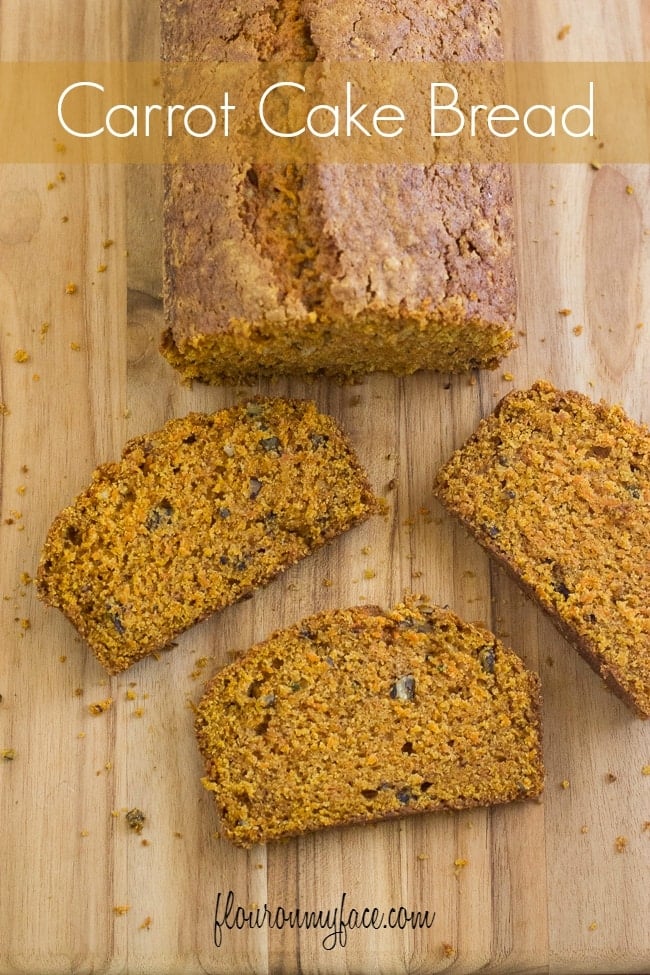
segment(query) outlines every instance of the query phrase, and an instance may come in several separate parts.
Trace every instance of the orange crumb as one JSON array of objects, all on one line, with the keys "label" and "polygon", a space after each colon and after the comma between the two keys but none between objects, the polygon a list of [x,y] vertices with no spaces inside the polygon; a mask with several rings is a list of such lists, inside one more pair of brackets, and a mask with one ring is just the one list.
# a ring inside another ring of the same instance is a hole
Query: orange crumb
[{"label": "orange crumb", "polygon": [[104,263],[100,263],[97,268],[98,273],[104,273],[107,269],[108,265]]},{"label": "orange crumb", "polygon": [[110,248],[113,244],[115,242],[111,239],[105,239],[102,244],[103,248],[106,249]]},{"label": "orange crumb", "polygon": [[139,926],[139,930],[149,930],[151,926],[152,922],[152,918],[148,915],[144,920]]},{"label": "orange crumb", "polygon": [[618,836],[615,841],[615,846],[616,852],[621,853],[625,852],[628,846],[629,840],[624,836]]},{"label": "orange crumb", "polygon": [[446,958],[452,958],[455,954],[455,950],[452,944],[447,943],[443,943],[442,948],[443,956]]},{"label": "orange crumb", "polygon": [[561,788],[565,790],[569,789],[570,787],[570,781],[567,779],[563,779],[560,783]]},{"label": "orange crumb", "polygon": [[627,185],[625,191],[627,195],[633,195],[634,193],[634,189],[631,185]]},{"label": "orange crumb", "polygon": [[574,335],[579,336],[583,333],[583,329],[584,330],[582,325],[576,325],[572,330]]},{"label": "orange crumb", "polygon": [[566,307],[559,310],[558,313],[560,316],[567,317],[571,315],[572,313],[572,309]]},{"label": "orange crumb", "polygon": [[571,24],[564,24],[559,30],[557,34],[557,39],[561,41],[567,37],[571,30]]},{"label": "orange crumb", "polygon": [[24,363],[29,361],[31,357],[29,353],[25,350],[19,347],[14,353],[13,358],[15,362],[20,363]]},{"label": "orange crumb", "polygon": [[71,342],[70,345],[70,349],[73,351],[80,351],[81,347],[79,343],[75,342]]},{"label": "orange crumb", "polygon": [[593,921],[588,925],[588,931],[593,931],[597,930],[598,926],[597,922]]},{"label": "orange crumb", "polygon": [[650,776],[650,764],[643,766],[641,770],[642,775],[646,776]]},{"label": "orange crumb", "polygon": [[375,571],[370,569],[366,569],[363,574],[364,578],[364,579],[369,580],[373,579],[377,576]]},{"label": "orange crumb", "polygon": [[502,377],[504,381],[511,382],[514,380],[514,376],[512,373],[508,372],[504,372]]},{"label": "orange crumb", "polygon": [[113,702],[113,698],[108,698],[102,701],[93,703],[88,705],[88,711],[91,715],[96,716],[108,711],[112,706]]},{"label": "orange crumb", "polygon": [[113,907],[113,913],[118,916],[122,916],[127,914],[130,909],[130,905],[117,905]]}]

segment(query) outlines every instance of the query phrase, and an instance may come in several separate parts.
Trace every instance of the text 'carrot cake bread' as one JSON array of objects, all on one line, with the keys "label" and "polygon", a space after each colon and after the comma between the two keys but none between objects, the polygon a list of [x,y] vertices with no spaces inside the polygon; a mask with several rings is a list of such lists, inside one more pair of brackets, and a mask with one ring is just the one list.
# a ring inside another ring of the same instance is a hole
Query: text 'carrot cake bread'
[{"label": "text 'carrot cake bread'", "polygon": [[538,676],[526,670],[521,660],[487,631],[414,597],[389,612],[367,607],[324,612],[274,634],[218,673],[209,684],[197,710],[196,730],[207,773],[202,784],[215,794],[223,834],[242,847],[327,827],[370,822],[416,813],[490,805],[538,796],[543,787]]},{"label": "text 'carrot cake bread'", "polygon": [[[381,370],[404,374],[427,368],[460,373],[476,367],[493,367],[512,349],[516,296],[514,269],[511,171],[506,164],[415,165],[272,164],[235,162],[230,165],[182,164],[167,167],[165,195],[165,304],[167,328],[161,349],[185,378],[214,382],[254,381],[260,376],[323,374],[347,378]],[[502,62],[498,0],[407,0],[403,4],[333,0],[247,0],[234,6],[215,0],[162,0],[163,59],[168,62],[435,62]]]},{"label": "text 'carrot cake bread'", "polygon": [[174,637],[198,621],[253,592],[284,569],[378,510],[378,504],[345,436],[331,417],[320,413],[312,402],[261,398],[209,415],[196,413],[170,421],[159,431],[128,442],[120,461],[98,468],[89,487],[57,517],[49,531],[38,571],[38,592],[44,601],[63,610],[110,673],[118,673],[146,655],[165,648]]},{"label": "text 'carrot cake bread'", "polygon": [[650,717],[650,434],[647,428],[630,420],[620,407],[595,402],[576,392],[560,392],[545,382],[537,382],[529,391],[513,392],[503,399],[492,416],[482,421],[475,435],[456,453],[438,475],[435,491],[440,499],[464,523],[488,552],[513,573],[519,583],[550,615],[560,630],[615,692],[642,717]]}]

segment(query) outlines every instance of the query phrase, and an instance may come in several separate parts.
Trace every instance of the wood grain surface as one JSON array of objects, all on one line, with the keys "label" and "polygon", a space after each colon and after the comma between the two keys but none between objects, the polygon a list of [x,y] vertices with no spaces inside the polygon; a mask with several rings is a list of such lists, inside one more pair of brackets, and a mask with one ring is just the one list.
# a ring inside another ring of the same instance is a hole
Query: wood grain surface
[{"label": "wood grain surface", "polygon": [[[51,518],[86,484],[95,465],[117,456],[126,438],[157,428],[170,416],[231,404],[245,390],[183,387],[156,350],[161,329],[161,173],[154,167],[72,166],[6,166],[0,169],[0,401],[8,408],[0,418],[2,474],[1,553],[0,751],[15,755],[0,760],[0,973],[349,973],[650,973],[650,775],[650,729],[614,698],[550,625],[431,498],[435,471],[504,393],[540,378],[623,404],[634,418],[650,422],[650,167],[520,166],[515,172],[519,250],[520,346],[499,371],[462,378],[428,374],[402,379],[376,376],[357,386],[279,381],[260,384],[259,391],[312,397],[346,428],[390,510],[288,572],[261,593],[182,636],[175,651],[109,680],[62,616],[40,605],[30,582]],[[218,839],[214,803],[201,787],[191,708],[205,680],[236,651],[313,611],[367,601],[388,606],[406,591],[423,592],[469,619],[489,623],[543,679],[547,784],[543,802],[333,831],[245,853]],[[155,59],[158,53],[157,0],[0,0],[0,58],[5,61]],[[506,9],[506,41],[511,57],[540,60],[646,60],[650,35],[650,7],[646,0],[517,0]],[[212,941],[216,894],[233,889],[239,904],[327,911],[347,896],[348,906],[436,912],[429,930],[349,931],[346,946],[324,950],[324,932],[291,929],[226,931],[220,949]],[[147,817],[141,834],[129,830],[124,813],[137,806]],[[114,705],[100,716],[91,716],[87,705],[111,697]]]}]

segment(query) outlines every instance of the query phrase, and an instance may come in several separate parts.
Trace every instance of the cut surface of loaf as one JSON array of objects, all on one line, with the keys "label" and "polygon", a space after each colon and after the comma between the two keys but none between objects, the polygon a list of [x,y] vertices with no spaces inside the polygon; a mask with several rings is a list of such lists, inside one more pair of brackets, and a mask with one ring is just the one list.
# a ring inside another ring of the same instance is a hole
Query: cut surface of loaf
[{"label": "cut surface of loaf", "polygon": [[[404,374],[423,368],[460,372],[476,367],[493,367],[511,350],[516,301],[514,270],[511,170],[505,165],[364,165],[243,163],[239,165],[180,165],[167,168],[165,196],[165,305],[167,326],[162,347],[164,355],[187,378],[215,382],[251,381],[260,375],[317,374],[350,377],[381,370]],[[163,0],[163,57],[168,61],[413,62],[502,60],[499,6],[496,0],[411,0],[404,4],[315,0],[249,1],[234,8],[217,0]]]},{"label": "cut surface of loaf", "polygon": [[205,787],[215,795],[224,836],[245,847],[326,827],[369,822],[415,813],[495,804],[538,796],[543,787],[539,683],[516,654],[504,647],[492,634],[414,596],[389,612],[367,607],[323,612],[277,633],[220,671],[209,684],[196,713],[196,736],[206,764]]},{"label": "cut surface of loaf", "polygon": [[629,419],[620,407],[595,402],[580,393],[559,391],[547,382],[537,382],[530,390],[511,393],[502,400],[493,415],[482,421],[475,435],[453,456],[437,477],[436,495],[549,614],[560,630],[615,692],[642,717],[650,717],[650,431]]},{"label": "cut surface of loaf", "polygon": [[259,398],[213,414],[194,413],[168,422],[162,429],[127,443],[120,461],[97,468],[89,487],[55,519],[48,534],[38,571],[37,586],[41,599],[65,612],[110,674],[120,672],[144,656],[167,647],[175,636],[200,620],[251,593],[281,571],[378,510],[378,504],[349,443],[333,419],[307,401]]}]

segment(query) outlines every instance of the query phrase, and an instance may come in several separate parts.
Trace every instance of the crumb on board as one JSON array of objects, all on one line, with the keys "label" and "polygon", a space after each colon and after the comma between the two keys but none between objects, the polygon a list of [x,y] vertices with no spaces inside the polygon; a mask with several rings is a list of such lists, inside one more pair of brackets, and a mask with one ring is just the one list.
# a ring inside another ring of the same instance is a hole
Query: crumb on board
[{"label": "crumb on board", "polygon": [[108,265],[104,263],[99,263],[97,267],[97,271],[98,273],[102,273],[106,272]]},{"label": "crumb on board", "polygon": [[376,577],[376,573],[374,570],[370,569],[365,569],[367,570],[364,570],[363,576],[365,580],[370,580],[375,578]]},{"label": "crumb on board", "polygon": [[572,313],[572,309],[566,307],[558,310],[558,314],[563,317],[569,317]]},{"label": "crumb on board", "polygon": [[10,415],[10,411],[6,404],[2,402],[0,402],[0,416],[6,416]]},{"label": "crumb on board", "polygon": [[464,868],[468,865],[469,861],[463,857],[459,857],[454,860],[454,872],[457,877]]},{"label": "crumb on board", "polygon": [[607,782],[609,783],[613,783],[617,781],[617,775],[609,770],[605,777]]},{"label": "crumb on board", "polygon": [[565,778],[560,783],[560,787],[564,790],[568,790],[570,787],[570,780]]},{"label": "crumb on board", "polygon": [[644,776],[650,776],[650,764],[648,764],[643,766],[641,770],[641,774]]},{"label": "crumb on board", "polygon": [[633,195],[634,193],[634,187],[628,184],[625,189],[626,194],[629,195]]},{"label": "crumb on board", "polygon": [[12,748],[5,749],[0,749],[0,757],[2,760],[7,762],[14,761],[16,757],[16,751]]},{"label": "crumb on board", "polygon": [[142,832],[146,818],[144,813],[138,808],[134,807],[125,813],[125,818],[130,829],[139,834]]},{"label": "crumb on board", "polygon": [[65,287],[65,294],[72,295],[78,292],[78,287],[76,283],[72,282],[68,282]]},{"label": "crumb on board", "polygon": [[13,358],[15,362],[20,363],[25,363],[29,361],[31,357],[29,353],[23,348],[18,348],[14,353]]},{"label": "crumb on board", "polygon": [[596,921],[592,921],[588,926],[588,930],[593,932],[593,931],[597,930],[598,926],[598,925]]},{"label": "crumb on board", "polygon": [[504,381],[509,382],[515,381],[514,380],[514,375],[510,372],[504,372],[502,377]]},{"label": "crumb on board", "polygon": [[450,958],[454,956],[456,952],[454,946],[449,943],[442,943],[442,953],[444,958]]},{"label": "crumb on board", "polygon": [[79,343],[77,342],[71,342],[70,345],[70,349],[73,351],[80,351],[81,347]]},{"label": "crumb on board", "polygon": [[589,831],[589,827],[587,824],[583,824],[580,830],[581,834],[586,835]]},{"label": "crumb on board", "polygon": [[142,923],[139,926],[139,930],[150,930],[151,924],[152,924],[152,920],[151,916],[146,916]]},{"label": "crumb on board", "polygon": [[562,41],[567,37],[571,30],[571,24],[563,24],[557,33],[557,40]]},{"label": "crumb on board", "polygon": [[114,239],[107,238],[103,240],[102,246],[105,250],[106,249],[110,248],[114,243]]},{"label": "crumb on board", "polygon": [[117,916],[122,916],[127,914],[130,910],[130,905],[126,904],[116,905],[113,908],[113,913]]},{"label": "crumb on board", "polygon": [[92,703],[88,705],[88,711],[91,715],[96,716],[108,711],[112,706],[114,700],[110,697],[101,701]]},{"label": "crumb on board", "polygon": [[620,853],[624,853],[628,847],[629,841],[627,837],[621,835],[616,838],[614,845],[616,852]]},{"label": "crumb on board", "polygon": [[583,333],[584,329],[582,325],[575,325],[577,326],[573,327],[572,331],[575,336],[579,336]]},{"label": "crumb on board", "polygon": [[592,160],[589,165],[593,170],[598,171],[602,168],[602,164],[598,161]]}]

